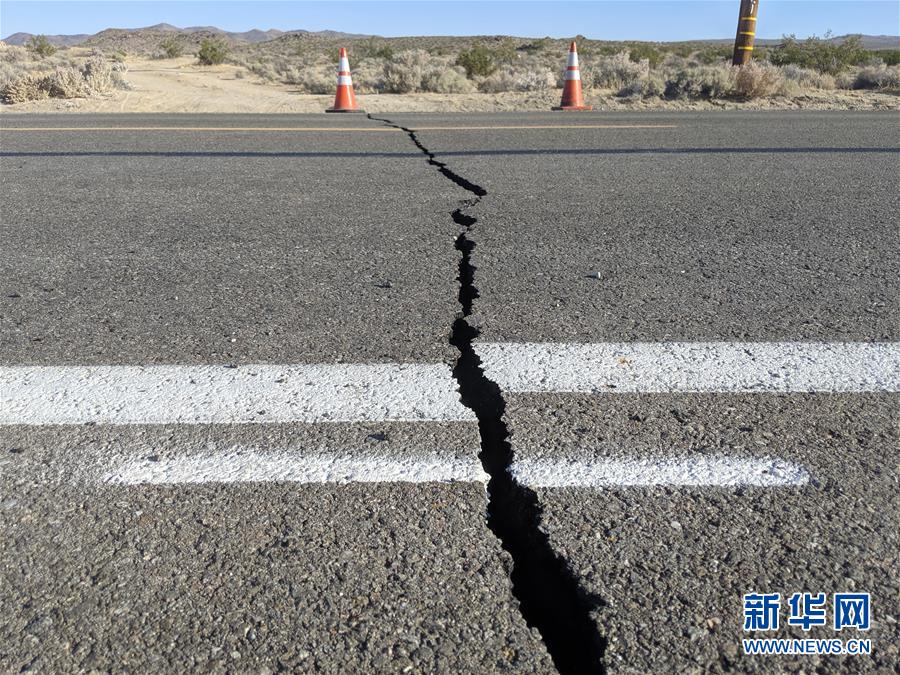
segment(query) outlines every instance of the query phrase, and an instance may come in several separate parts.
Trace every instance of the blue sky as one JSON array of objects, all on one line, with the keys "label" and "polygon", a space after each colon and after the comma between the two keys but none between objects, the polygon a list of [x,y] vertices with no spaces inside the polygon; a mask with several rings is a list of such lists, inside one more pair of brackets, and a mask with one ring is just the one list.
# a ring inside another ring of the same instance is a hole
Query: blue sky
[{"label": "blue sky", "polygon": [[[194,25],[214,25],[227,30],[239,31],[257,28],[332,30],[388,36],[429,34],[438,35],[507,34],[526,36],[570,37],[579,34],[598,39],[679,40],[697,38],[731,38],[735,30],[739,0],[601,0],[574,2],[522,1],[477,2],[434,0],[384,2],[380,0],[333,2],[218,0],[166,1],[0,0],[0,35],[5,36],[19,31],[50,34],[93,33],[108,27],[133,28],[164,22],[182,27]],[[790,32],[802,37],[831,30],[835,34],[856,33],[897,35],[900,30],[900,2],[896,0],[761,0],[759,37],[779,37]]]}]

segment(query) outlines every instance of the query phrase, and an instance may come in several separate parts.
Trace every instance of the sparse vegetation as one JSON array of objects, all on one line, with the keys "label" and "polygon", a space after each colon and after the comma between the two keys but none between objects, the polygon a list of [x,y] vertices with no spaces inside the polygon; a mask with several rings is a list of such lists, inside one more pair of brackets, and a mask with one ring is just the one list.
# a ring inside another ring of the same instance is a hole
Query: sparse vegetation
[{"label": "sparse vegetation", "polygon": [[54,55],[57,51],[57,47],[51,43],[49,41],[44,35],[35,35],[30,38],[26,45],[27,49],[33,54],[41,58],[45,58]]},{"label": "sparse vegetation", "polygon": [[783,90],[784,77],[778,68],[769,64],[763,64],[752,62],[742,67],[736,68],[735,83],[735,91],[738,96],[747,99],[754,99],[768,97]]},{"label": "sparse vegetation", "polygon": [[0,49],[0,99],[7,103],[17,103],[48,98],[74,98],[105,95],[117,88],[127,87],[121,75],[124,70],[124,64],[114,62],[100,54],[92,55],[81,62],[61,56],[39,57],[37,61],[33,60],[33,52],[26,48],[6,46]]},{"label": "sparse vegetation", "polygon": [[[360,94],[383,93],[410,94],[428,92],[451,94],[521,92],[546,92],[563,85],[567,39],[478,37],[351,38],[320,34],[298,33],[255,44],[243,44],[211,31],[172,35],[153,31],[109,31],[90,39],[84,47],[47,52],[37,38],[28,49],[3,47],[0,53],[0,87],[13,93],[6,100],[28,96],[74,97],[91,95],[122,84],[118,69],[124,69],[125,49],[131,57],[173,58],[193,51],[202,65],[235,64],[234,77],[261,84],[280,83],[293,87],[292,92],[323,95],[333,93],[338,46],[349,48],[355,88]],[[814,91],[854,90],[897,91],[899,49],[863,50],[859,38],[832,40],[828,37],[800,40],[788,35],[779,45],[758,46],[752,64],[740,70],[730,67],[731,45],[699,42],[667,43],[594,41],[578,37],[583,84],[595,101],[616,98],[623,100],[660,99],[683,101],[724,99],[735,102],[776,97],[803,97]],[[112,67],[111,73],[92,71],[85,58],[99,59]],[[24,75],[32,76],[8,87]],[[94,54],[82,56],[91,47]]]},{"label": "sparse vegetation", "polygon": [[384,64],[383,90],[389,93],[411,93],[421,90],[422,80],[430,58],[429,54],[422,50],[408,50],[398,54]]},{"label": "sparse vegetation", "polygon": [[770,51],[769,60],[776,65],[797,65],[833,75],[837,75],[851,67],[862,64],[869,57],[869,53],[861,47],[861,42],[859,36],[849,36],[838,44],[828,39],[830,35],[826,34],[825,39],[813,36],[801,42],[793,35],[785,36],[782,45]]},{"label": "sparse vegetation", "polygon": [[197,55],[200,65],[219,65],[225,62],[228,55],[228,46],[221,40],[207,38],[202,41]]},{"label": "sparse vegetation", "polygon": [[735,69],[725,65],[694,65],[678,69],[666,76],[664,95],[666,99],[715,99],[728,97],[734,95],[735,89]]},{"label": "sparse vegetation", "polygon": [[850,84],[850,88],[855,89],[870,89],[891,90],[896,91],[900,90],[900,66],[887,66],[880,64],[881,65],[867,66],[862,68],[856,72]]},{"label": "sparse vegetation", "polygon": [[467,77],[471,79],[475,77],[486,77],[491,75],[496,71],[498,67],[491,50],[483,44],[475,44],[471,48],[460,51],[456,60],[456,64],[464,68]]},{"label": "sparse vegetation", "polygon": [[168,37],[160,43],[160,53],[163,58],[176,58],[183,55],[184,51],[184,47],[173,37]]}]

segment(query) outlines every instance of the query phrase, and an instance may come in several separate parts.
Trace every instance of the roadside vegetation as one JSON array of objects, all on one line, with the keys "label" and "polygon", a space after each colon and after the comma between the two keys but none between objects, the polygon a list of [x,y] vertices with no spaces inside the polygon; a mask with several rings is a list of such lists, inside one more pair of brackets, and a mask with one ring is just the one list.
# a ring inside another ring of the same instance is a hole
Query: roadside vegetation
[{"label": "roadside vegetation", "polygon": [[[778,46],[758,48],[753,64],[742,69],[730,66],[732,47],[726,44],[680,43],[613,43],[578,39],[583,86],[588,89],[611,91],[617,97],[631,99],[704,100],[721,99],[743,100],[770,97],[797,97],[809,90],[866,89],[900,91],[900,50],[875,51],[862,49],[859,38],[849,37],[839,43],[817,36],[802,41],[787,35]],[[476,91],[486,93],[542,91],[562,87],[567,41],[550,39],[528,40],[509,38],[462,39],[454,43],[438,38],[368,39],[348,42],[355,87],[362,93],[467,93]],[[333,89],[335,48],[327,49],[299,36],[288,36],[234,52],[228,60],[264,81],[296,85],[301,92],[316,94],[330,93]]]},{"label": "roadside vegetation", "polygon": [[[39,36],[25,47],[0,47],[0,95],[7,103],[51,96],[67,97],[101,95],[122,84],[123,54],[164,59],[193,55],[196,64],[213,66],[225,63],[238,67],[235,77],[295,87],[298,93],[333,94],[338,46],[348,46],[357,92],[404,94],[422,92],[453,94],[519,92],[547,92],[562,87],[568,40],[497,37],[465,38],[420,37],[402,38],[353,37],[298,33],[255,44],[236,43],[210,33],[180,34],[128,33],[105,31],[87,42],[94,47],[86,57],[75,48],[58,49]],[[629,101],[676,100],[751,100],[782,97],[792,99],[814,91],[865,89],[900,93],[900,49],[866,50],[856,36],[837,41],[827,36],[802,40],[786,35],[778,45],[758,46],[752,64],[741,69],[730,66],[731,44],[618,42],[594,41],[577,36],[583,84],[587,90]],[[107,42],[115,48],[111,57],[102,55]]]},{"label": "roadside vegetation", "polygon": [[130,86],[123,76],[127,70],[122,54],[105,55],[101,50],[55,49],[45,49],[43,41],[32,42],[26,47],[0,46],[0,99],[6,103],[19,103],[47,98],[69,99],[108,95],[119,89],[126,89]]}]

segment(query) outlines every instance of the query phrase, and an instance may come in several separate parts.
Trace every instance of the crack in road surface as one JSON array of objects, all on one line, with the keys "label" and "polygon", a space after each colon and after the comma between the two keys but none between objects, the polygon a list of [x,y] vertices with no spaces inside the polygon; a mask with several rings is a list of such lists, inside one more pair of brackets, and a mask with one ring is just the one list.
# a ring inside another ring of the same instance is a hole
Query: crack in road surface
[{"label": "crack in road surface", "polygon": [[472,253],[476,245],[472,235],[478,219],[469,213],[487,193],[485,189],[454,172],[421,142],[413,130],[385,119],[367,115],[371,119],[404,131],[427,159],[443,176],[474,195],[450,214],[461,230],[454,245],[461,255],[458,272],[460,313],[453,323],[450,341],[461,353],[452,372],[458,383],[462,402],[476,413],[481,439],[480,461],[489,475],[487,525],[513,559],[511,577],[513,593],[519,602],[521,612],[528,625],[538,630],[558,670],[562,673],[605,673],[603,659],[606,642],[598,633],[590,614],[601,606],[602,601],[584,590],[565,560],[554,552],[547,535],[541,528],[542,510],[536,493],[515,480],[509,470],[514,457],[504,420],[505,404],[500,387],[486,376],[473,344],[480,331],[467,321],[478,296]]}]

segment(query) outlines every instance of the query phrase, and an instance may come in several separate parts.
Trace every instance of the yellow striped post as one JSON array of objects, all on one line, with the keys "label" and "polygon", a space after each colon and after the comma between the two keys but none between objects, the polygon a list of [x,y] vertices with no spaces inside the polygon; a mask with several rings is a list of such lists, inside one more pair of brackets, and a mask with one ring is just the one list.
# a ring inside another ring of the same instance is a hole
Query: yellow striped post
[{"label": "yellow striped post", "polygon": [[751,61],[757,26],[757,17],[759,5],[759,0],[741,0],[739,18],[732,63],[736,66],[741,66]]}]

